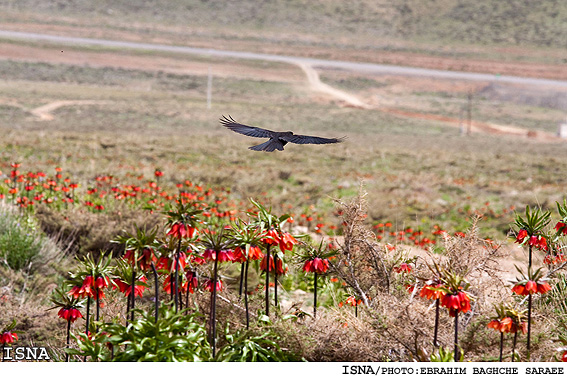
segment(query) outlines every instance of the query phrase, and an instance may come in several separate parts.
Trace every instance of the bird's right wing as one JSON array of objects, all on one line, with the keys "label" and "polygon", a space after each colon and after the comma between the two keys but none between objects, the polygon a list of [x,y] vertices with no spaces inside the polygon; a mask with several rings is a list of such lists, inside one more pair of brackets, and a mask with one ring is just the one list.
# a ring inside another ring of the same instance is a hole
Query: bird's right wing
[{"label": "bird's right wing", "polygon": [[325,138],[313,136],[299,135],[293,135],[289,136],[287,135],[279,137],[288,142],[298,144],[323,144],[340,143],[344,141],[347,137],[337,138]]},{"label": "bird's right wing", "polygon": [[228,117],[224,116],[220,120],[221,124],[226,127],[233,131],[247,136],[261,138],[270,138],[274,136],[272,131],[256,127],[244,125],[236,122],[229,115]]}]

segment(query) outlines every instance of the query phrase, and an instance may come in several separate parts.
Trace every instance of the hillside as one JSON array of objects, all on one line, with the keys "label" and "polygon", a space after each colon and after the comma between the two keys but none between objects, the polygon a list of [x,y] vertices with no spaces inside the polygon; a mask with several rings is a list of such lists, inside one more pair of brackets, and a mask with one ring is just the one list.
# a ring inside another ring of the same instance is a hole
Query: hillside
[{"label": "hillside", "polygon": [[[181,44],[198,45],[212,42],[231,46],[244,44],[247,50],[263,50],[293,46],[309,49],[330,47],[343,50],[365,50],[377,52],[403,51],[465,59],[482,57],[507,61],[536,61],[546,63],[562,64],[566,61],[562,50],[566,47],[567,23],[567,4],[559,0],[532,1],[526,0],[505,1],[487,0],[472,2],[461,0],[436,0],[425,2],[418,0],[379,1],[369,0],[344,1],[334,0],[255,1],[247,0],[220,2],[209,1],[149,0],[132,2],[103,0],[95,2],[79,0],[66,1],[8,0],[0,3],[0,20],[5,28],[29,30],[30,25],[42,25],[43,29],[55,32],[79,32],[91,36],[98,35],[166,41]],[[321,51],[320,56],[329,55],[330,51]]]}]

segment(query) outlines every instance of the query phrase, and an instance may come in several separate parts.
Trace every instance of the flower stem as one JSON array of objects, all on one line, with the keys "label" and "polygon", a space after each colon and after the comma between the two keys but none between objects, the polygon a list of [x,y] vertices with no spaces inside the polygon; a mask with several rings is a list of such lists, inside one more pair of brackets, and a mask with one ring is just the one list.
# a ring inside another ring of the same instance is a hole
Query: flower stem
[{"label": "flower stem", "polygon": [[100,316],[100,309],[99,288],[96,288],[96,320],[97,324],[96,331],[97,333],[99,330],[98,324]]},{"label": "flower stem", "polygon": [[514,333],[513,344],[512,353],[511,362],[514,362],[515,357],[515,353],[517,338],[517,332]]},{"label": "flower stem", "polygon": [[246,325],[247,331],[249,328],[249,315],[248,294],[248,274],[249,260],[246,260],[245,274],[244,291],[245,302],[246,314]]},{"label": "flower stem", "polygon": [[355,307],[355,316],[357,319],[358,315],[358,305],[356,302]]},{"label": "flower stem", "polygon": [[130,292],[131,298],[130,297],[131,303],[131,309],[130,316],[132,323],[134,320],[135,298],[135,285],[136,273],[134,269],[133,269],[132,273],[131,286],[131,294]]},{"label": "flower stem", "polygon": [[91,298],[89,295],[87,298],[86,321],[86,327],[85,334],[88,335],[90,322],[90,306]]},{"label": "flower stem", "polygon": [[314,318],[316,318],[317,300],[317,280],[318,276],[316,272],[314,274]]},{"label": "flower stem", "polygon": [[269,316],[269,309],[270,305],[269,298],[269,288],[270,274],[269,276],[270,270],[270,251],[271,245],[268,244],[267,247],[266,262],[267,260],[266,269],[265,292],[265,300],[266,312],[266,316]]},{"label": "flower stem", "polygon": [[176,313],[178,312],[179,308],[179,263],[181,243],[181,239],[179,237],[178,244],[178,245],[175,256],[175,295],[174,293],[175,299],[175,309]]},{"label": "flower stem", "polygon": [[[532,296],[533,295],[529,294],[528,299],[528,317],[527,338],[527,354],[528,360],[529,362],[530,355],[530,351],[531,329],[531,316],[532,300]],[[529,252],[528,271],[530,275],[531,273],[532,259],[532,245],[530,244],[528,246]]]},{"label": "flower stem", "polygon": [[457,311],[456,310],[455,316],[455,320],[454,325],[455,329],[454,340],[454,358],[455,362],[458,362],[460,358],[459,354],[458,339],[458,316],[459,312]]},{"label": "flower stem", "polygon": [[274,289],[275,301],[274,301],[276,309],[277,309],[278,305],[278,278],[277,269],[278,257],[276,252],[274,255],[274,268],[275,266],[274,273]]},{"label": "flower stem", "polygon": [[[68,320],[67,329],[67,336],[66,343],[68,349],[70,346],[70,334],[71,322],[72,321]],[[66,353],[66,362],[69,362],[69,355],[70,354]]]},{"label": "flower stem", "polygon": [[439,347],[438,338],[439,321],[440,315],[440,300],[441,299],[437,298],[435,304],[436,308],[435,319],[434,332],[434,336],[433,343],[434,347]]},{"label": "flower stem", "polygon": [[244,275],[245,266],[245,262],[244,261],[241,265],[240,279],[239,290],[239,298],[241,301],[243,289]]},{"label": "flower stem", "polygon": [[[216,352],[216,294],[217,290],[218,268],[218,258],[215,257],[214,270],[213,289],[211,306],[212,306],[211,312],[212,314],[212,323],[211,325],[212,329],[211,336],[212,354],[214,359]],[[216,256],[218,257],[218,252]]]},{"label": "flower stem", "polygon": [[527,338],[527,356],[528,362],[530,359],[530,349],[531,329],[531,320],[532,300],[532,294],[528,294],[528,317]]},{"label": "flower stem", "polygon": [[151,262],[151,266],[154,276],[155,299],[155,323],[159,322],[158,321],[159,300],[159,282],[158,275],[154,262]]}]

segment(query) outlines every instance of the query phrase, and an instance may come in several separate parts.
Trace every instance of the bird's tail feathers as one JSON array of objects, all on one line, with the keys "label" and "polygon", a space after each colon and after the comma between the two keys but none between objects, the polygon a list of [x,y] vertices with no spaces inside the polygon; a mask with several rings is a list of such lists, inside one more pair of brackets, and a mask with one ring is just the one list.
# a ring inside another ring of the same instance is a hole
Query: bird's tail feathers
[{"label": "bird's tail feathers", "polygon": [[275,150],[283,151],[283,145],[279,140],[275,139],[271,139],[261,144],[254,146],[248,148],[255,151],[261,151],[272,152]]}]

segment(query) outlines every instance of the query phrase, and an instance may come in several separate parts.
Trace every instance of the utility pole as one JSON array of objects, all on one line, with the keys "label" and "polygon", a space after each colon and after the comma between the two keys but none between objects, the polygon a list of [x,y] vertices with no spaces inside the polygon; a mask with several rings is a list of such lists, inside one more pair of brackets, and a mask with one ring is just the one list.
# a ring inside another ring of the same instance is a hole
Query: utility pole
[{"label": "utility pole", "polygon": [[469,89],[467,97],[467,135],[470,135],[472,131],[472,100],[473,96],[472,89]]}]

